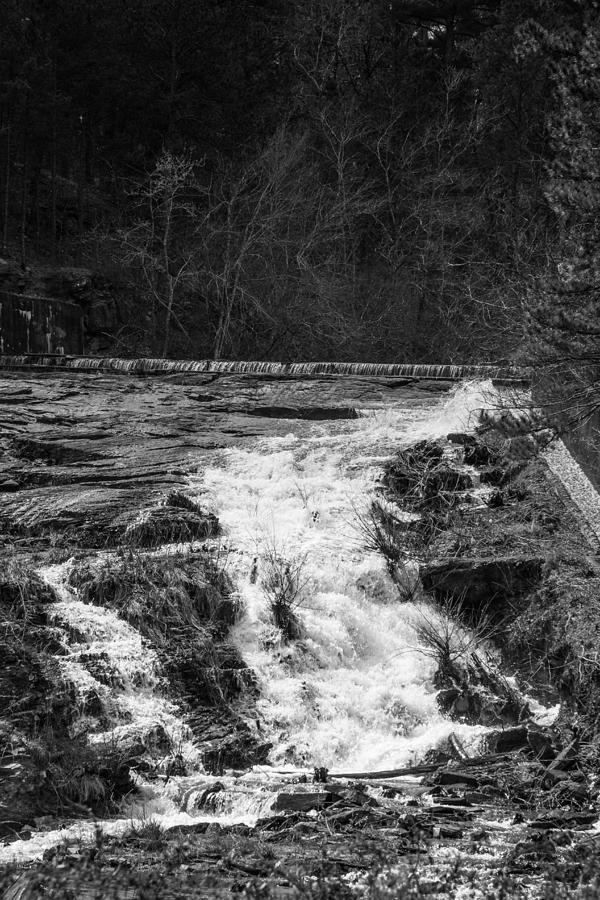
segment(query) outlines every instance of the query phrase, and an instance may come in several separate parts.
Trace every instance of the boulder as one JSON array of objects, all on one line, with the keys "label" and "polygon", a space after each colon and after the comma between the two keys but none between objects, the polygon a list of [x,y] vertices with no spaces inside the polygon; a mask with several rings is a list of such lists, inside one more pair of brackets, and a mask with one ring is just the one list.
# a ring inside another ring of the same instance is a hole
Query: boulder
[{"label": "boulder", "polygon": [[318,792],[302,793],[279,793],[273,803],[272,808],[275,812],[288,811],[305,812],[311,810],[319,810],[324,808],[329,798],[329,803],[331,803],[331,795],[323,791]]},{"label": "boulder", "polygon": [[528,727],[525,723],[515,726],[492,732],[486,736],[486,744],[489,753],[504,753],[522,749],[528,747]]},{"label": "boulder", "polygon": [[129,546],[140,547],[156,547],[166,543],[175,543],[201,540],[219,534],[219,520],[211,513],[202,513],[191,510],[167,506],[153,508],[146,512],[136,521],[126,527],[122,538],[124,543]]},{"label": "boulder", "polygon": [[233,735],[224,741],[219,743],[215,746],[207,749],[202,753],[202,763],[209,774],[221,775],[225,769],[248,769],[255,765],[265,764],[272,746],[270,742],[261,741],[249,731]]},{"label": "boulder", "polygon": [[420,566],[420,576],[424,590],[434,596],[437,601],[443,603],[450,600],[460,604],[468,619],[478,619],[483,613],[502,614],[508,601],[528,593],[534,589],[541,578],[543,561],[541,557],[506,556],[492,559],[486,558],[461,558],[453,557],[426,563]]}]

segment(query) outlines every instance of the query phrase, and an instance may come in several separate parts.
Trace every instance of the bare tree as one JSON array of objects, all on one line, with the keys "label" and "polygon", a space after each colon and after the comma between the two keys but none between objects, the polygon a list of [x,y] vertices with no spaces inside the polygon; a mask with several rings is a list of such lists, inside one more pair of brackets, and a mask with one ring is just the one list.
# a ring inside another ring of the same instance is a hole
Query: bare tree
[{"label": "bare tree", "polygon": [[190,158],[165,151],[159,158],[153,171],[136,198],[142,214],[132,226],[120,233],[125,262],[138,268],[156,308],[163,311],[162,355],[166,356],[169,349],[172,320],[176,322],[185,334],[185,329],[176,311],[177,302],[184,288],[192,288],[197,276],[195,269],[196,245],[190,240],[196,213],[192,198],[195,165]]},{"label": "bare tree", "polygon": [[293,140],[282,128],[262,152],[241,167],[228,166],[223,160],[220,168],[200,190],[204,211],[198,220],[195,233],[198,245],[199,272],[204,290],[209,296],[216,319],[213,354],[217,360],[230,348],[234,332],[249,328],[253,317],[272,323],[276,322],[269,297],[276,285],[277,302],[295,280],[293,257],[305,213],[306,199],[302,194],[299,174],[305,150],[302,140]]}]

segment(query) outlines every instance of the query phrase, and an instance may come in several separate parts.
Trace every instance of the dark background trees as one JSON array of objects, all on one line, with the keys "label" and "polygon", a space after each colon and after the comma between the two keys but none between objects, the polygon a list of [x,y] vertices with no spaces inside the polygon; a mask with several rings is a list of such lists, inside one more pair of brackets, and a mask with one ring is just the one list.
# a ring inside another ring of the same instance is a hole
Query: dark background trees
[{"label": "dark background trees", "polygon": [[[545,271],[564,230],[564,215],[547,191],[547,168],[556,157],[555,72],[535,44],[553,4],[505,0],[242,0],[9,0],[0,8],[0,214],[3,254],[15,256],[24,268],[53,264],[87,266],[110,277],[113,292],[126,294],[117,346],[120,352],[272,358],[475,361],[509,359],[523,340],[523,299],[536,278]],[[187,173],[170,194],[166,174]]]}]

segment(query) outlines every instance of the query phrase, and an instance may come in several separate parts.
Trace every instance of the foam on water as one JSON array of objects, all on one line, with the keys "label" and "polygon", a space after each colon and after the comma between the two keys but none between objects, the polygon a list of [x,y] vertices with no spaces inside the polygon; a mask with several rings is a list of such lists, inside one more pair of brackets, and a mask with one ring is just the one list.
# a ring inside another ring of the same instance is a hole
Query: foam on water
[{"label": "foam on water", "polygon": [[[39,574],[55,591],[59,598],[58,602],[49,607],[49,613],[55,621],[69,628],[83,640],[71,642],[67,656],[58,656],[56,660],[66,679],[72,683],[83,701],[91,689],[106,701],[110,693],[117,715],[125,719],[125,724],[117,724],[108,731],[93,730],[88,737],[91,743],[112,743],[116,746],[131,733],[139,734],[158,725],[162,726],[173,744],[185,759],[193,763],[198,763],[198,753],[191,740],[190,730],[180,717],[174,704],[162,694],[158,658],[153,650],[144,644],[139,632],[108,608],[81,602],[76,591],[67,585],[70,563],[42,568]],[[102,654],[108,656],[117,689],[111,691],[91,674],[81,660],[82,654]]]},{"label": "foam on water", "polygon": [[[387,407],[352,422],[300,425],[286,436],[264,440],[251,449],[229,449],[222,454],[221,464],[203,473],[203,489],[208,488],[234,551],[230,555],[231,569],[247,611],[232,634],[245,659],[258,672],[261,695],[259,710],[273,746],[272,762],[371,770],[398,767],[414,762],[454,732],[473,750],[485,729],[451,723],[438,712],[434,685],[435,663],[419,644],[415,629],[422,616],[423,604],[398,602],[398,591],[379,555],[364,553],[356,515],[370,504],[383,461],[407,443],[468,428],[471,412],[487,404],[491,384],[462,385],[444,405],[426,409]],[[287,566],[296,574],[300,589],[296,611],[303,627],[303,639],[286,646],[273,624],[267,591],[261,584],[273,569]]]}]

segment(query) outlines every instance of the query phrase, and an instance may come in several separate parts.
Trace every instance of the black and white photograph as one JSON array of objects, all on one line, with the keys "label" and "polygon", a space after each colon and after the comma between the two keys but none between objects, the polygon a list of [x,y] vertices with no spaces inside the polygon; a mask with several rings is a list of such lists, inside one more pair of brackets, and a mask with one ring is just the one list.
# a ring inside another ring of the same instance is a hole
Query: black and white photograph
[{"label": "black and white photograph", "polygon": [[600,900],[600,0],[0,0],[0,900]]}]

